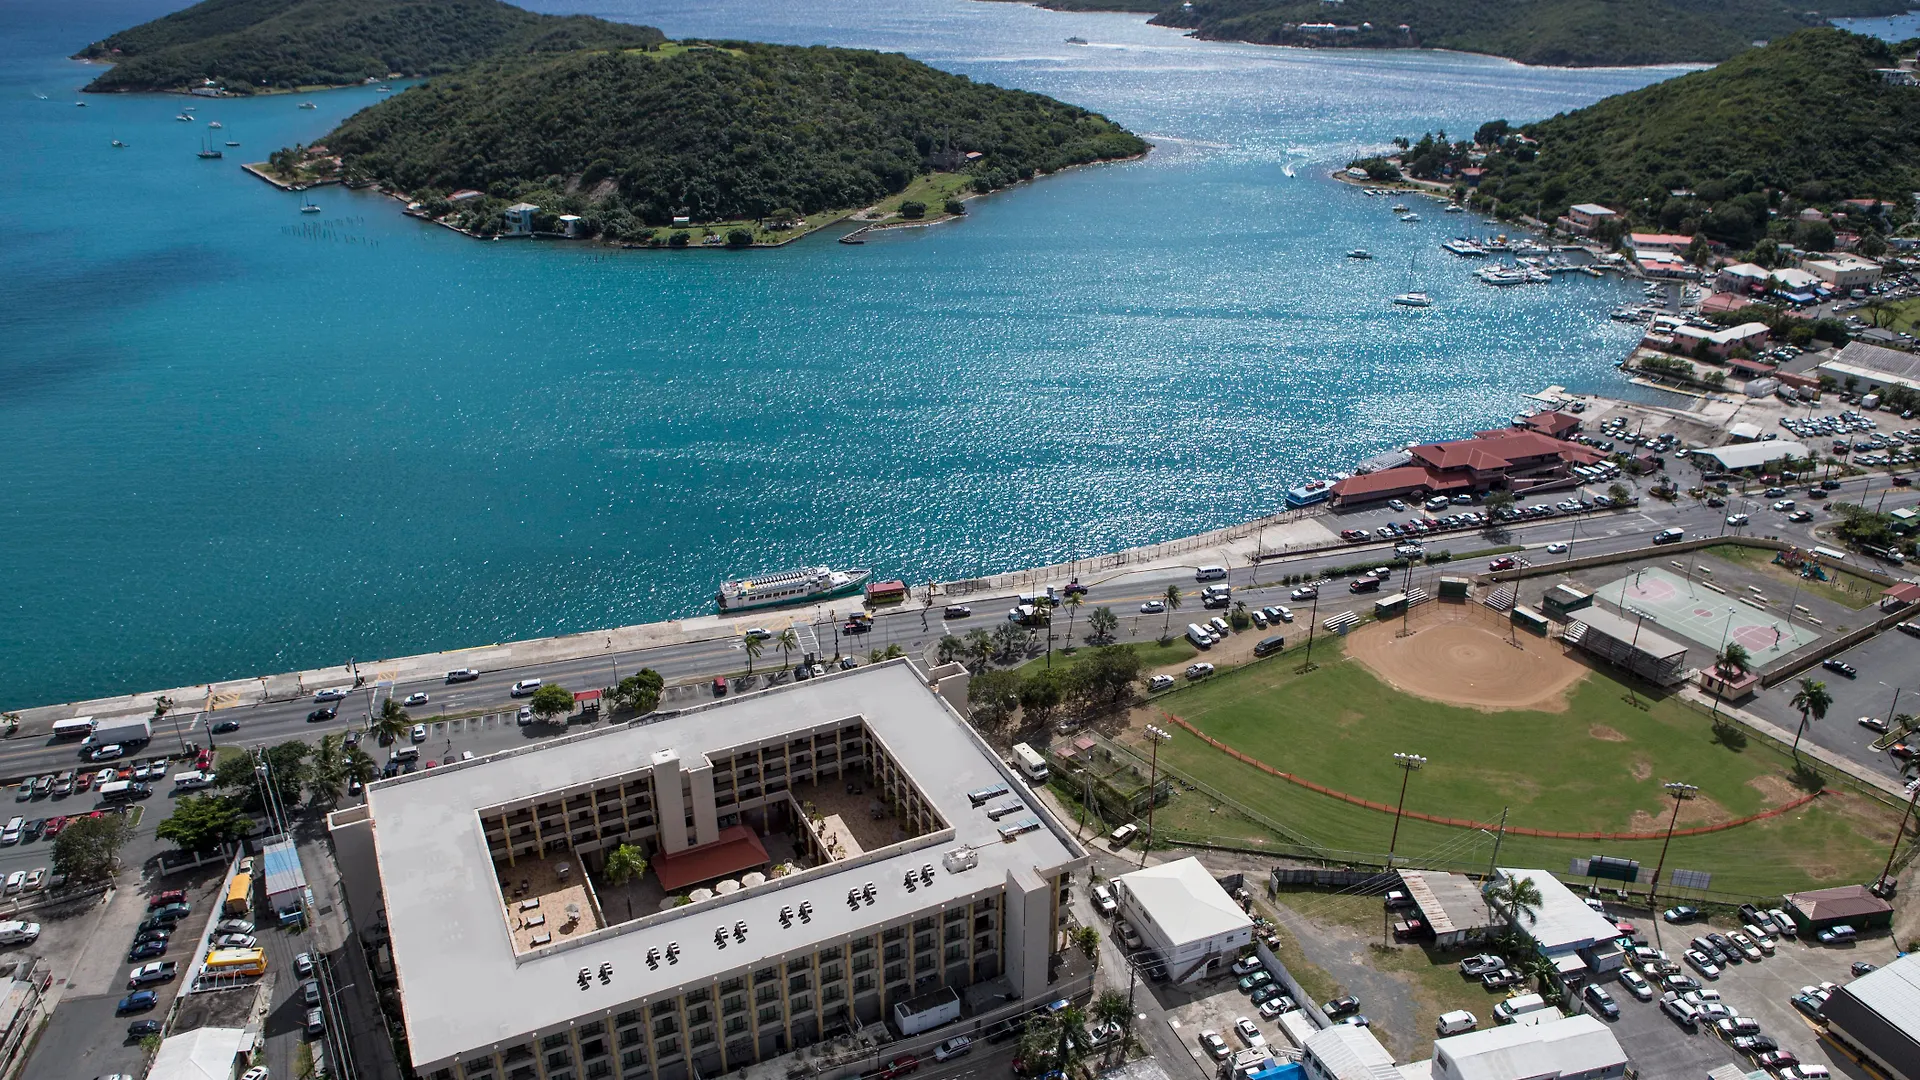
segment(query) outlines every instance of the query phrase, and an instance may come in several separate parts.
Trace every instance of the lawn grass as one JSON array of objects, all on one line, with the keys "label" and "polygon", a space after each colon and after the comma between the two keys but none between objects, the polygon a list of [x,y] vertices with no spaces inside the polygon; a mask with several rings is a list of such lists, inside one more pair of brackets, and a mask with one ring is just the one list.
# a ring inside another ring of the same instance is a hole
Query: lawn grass
[{"label": "lawn grass", "polygon": [[[1157,668],[1186,663],[1199,654],[1198,650],[1183,637],[1177,637],[1164,644],[1157,641],[1118,643],[1116,647],[1132,650],[1139,656],[1141,671],[1146,672]],[[1052,666],[1058,668],[1067,667],[1080,662],[1092,652],[1092,647],[1080,647],[1069,653],[1061,648],[1054,648]],[[1045,653],[1019,665],[1014,669],[1024,673],[1036,665],[1046,665]],[[1081,617],[1075,629],[1078,634],[1085,619]],[[1065,631],[1065,621],[1057,623],[1057,629]]]},{"label": "lawn grass", "polygon": [[[1321,666],[1303,676],[1291,662],[1255,664],[1164,695],[1156,704],[1225,743],[1280,770],[1377,802],[1395,804],[1403,775],[1390,756],[1397,751],[1423,754],[1429,762],[1409,780],[1407,809],[1494,824],[1507,809],[1510,825],[1569,831],[1654,831],[1665,825],[1671,806],[1660,785],[1676,779],[1699,786],[1702,798],[1688,804],[1681,823],[1719,821],[1771,808],[1792,796],[1783,759],[1760,746],[1731,747],[1716,741],[1707,718],[1675,700],[1630,701],[1625,686],[1596,672],[1572,688],[1567,712],[1508,711],[1488,713],[1431,702],[1399,693],[1344,656],[1336,639],[1315,651]],[[1757,895],[1865,879],[1875,870],[1893,833],[1894,817],[1878,805],[1848,794],[1726,832],[1674,839],[1666,867],[1711,871],[1715,891]],[[1160,762],[1333,851],[1373,854],[1387,851],[1394,815],[1355,806],[1281,781],[1179,732],[1160,750]],[[1659,857],[1660,841],[1586,841],[1509,835],[1500,846],[1500,864],[1562,870],[1571,856],[1610,855],[1638,859],[1650,869]],[[1484,872],[1494,852],[1491,833],[1406,819],[1400,825],[1396,851],[1406,856]]]},{"label": "lawn grass", "polygon": [[1772,562],[1775,552],[1765,549],[1727,544],[1720,544],[1706,548],[1703,552],[1759,573],[1777,582],[1790,593],[1797,585],[1807,594],[1819,596],[1833,603],[1855,610],[1864,608],[1878,600],[1884,588],[1871,580],[1846,572],[1843,568],[1822,564],[1831,577],[1827,582],[1802,579],[1795,572]]}]

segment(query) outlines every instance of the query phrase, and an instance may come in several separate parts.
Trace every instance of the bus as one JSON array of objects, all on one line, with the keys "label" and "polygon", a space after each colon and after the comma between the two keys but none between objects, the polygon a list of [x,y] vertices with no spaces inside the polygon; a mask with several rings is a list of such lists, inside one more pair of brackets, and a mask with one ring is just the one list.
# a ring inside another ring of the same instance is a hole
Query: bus
[{"label": "bus", "polygon": [[89,715],[55,722],[52,729],[53,736],[57,739],[81,738],[90,735],[94,729],[94,719]]},{"label": "bus", "polygon": [[1012,749],[1015,764],[1027,779],[1036,783],[1046,782],[1050,773],[1045,759],[1028,744],[1023,742],[1015,744]]},{"label": "bus", "polygon": [[225,899],[224,908],[225,913],[230,916],[243,916],[250,910],[252,877],[249,873],[242,872],[235,875],[231,882]]},{"label": "bus", "polygon": [[204,965],[204,971],[211,975],[258,976],[266,974],[267,963],[263,949],[219,949],[209,952]]}]

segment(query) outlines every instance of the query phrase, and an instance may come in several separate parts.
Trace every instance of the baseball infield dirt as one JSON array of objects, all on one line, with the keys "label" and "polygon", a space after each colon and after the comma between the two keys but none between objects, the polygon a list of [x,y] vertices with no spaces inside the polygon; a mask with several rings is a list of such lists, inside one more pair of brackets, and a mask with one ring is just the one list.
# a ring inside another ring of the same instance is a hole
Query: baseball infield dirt
[{"label": "baseball infield dirt", "polygon": [[1491,711],[1521,709],[1550,712],[1565,711],[1567,691],[1587,674],[1588,668],[1565,655],[1561,643],[1520,630],[1512,634],[1499,631],[1489,617],[1470,613],[1462,617],[1436,605],[1412,619],[1412,634],[1402,637],[1402,621],[1396,618],[1363,627],[1348,636],[1345,650],[1388,684],[1405,693],[1440,702]]}]

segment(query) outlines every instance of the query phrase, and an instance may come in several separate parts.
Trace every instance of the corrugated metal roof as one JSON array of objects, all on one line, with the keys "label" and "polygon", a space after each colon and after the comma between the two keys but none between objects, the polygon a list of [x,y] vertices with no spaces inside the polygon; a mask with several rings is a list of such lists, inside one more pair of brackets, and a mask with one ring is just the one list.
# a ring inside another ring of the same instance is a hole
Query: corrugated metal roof
[{"label": "corrugated metal roof", "polygon": [[265,870],[266,894],[271,896],[306,888],[306,880],[294,844],[290,841],[279,841],[263,846],[261,857],[261,863]]},{"label": "corrugated metal roof", "polygon": [[1920,954],[1910,954],[1845,985],[1843,991],[1880,1016],[1889,1024],[1904,1031],[1920,1031]]}]

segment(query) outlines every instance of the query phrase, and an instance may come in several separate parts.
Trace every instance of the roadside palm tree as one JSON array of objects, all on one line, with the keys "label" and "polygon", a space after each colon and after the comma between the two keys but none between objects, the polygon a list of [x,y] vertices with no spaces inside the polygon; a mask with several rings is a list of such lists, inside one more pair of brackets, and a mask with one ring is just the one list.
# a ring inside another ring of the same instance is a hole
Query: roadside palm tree
[{"label": "roadside palm tree", "polygon": [[1488,892],[1488,900],[1503,911],[1510,924],[1518,931],[1521,915],[1534,915],[1545,901],[1533,879],[1504,876]]},{"label": "roadside palm tree", "polygon": [[1073,636],[1075,619],[1078,608],[1083,604],[1081,593],[1071,592],[1065,596],[1063,603],[1067,606],[1069,613],[1069,627],[1067,635],[1067,640],[1062,651],[1070,651],[1074,650]]},{"label": "roadside palm tree", "polygon": [[1164,595],[1166,618],[1163,628],[1163,640],[1171,637],[1170,630],[1171,614],[1182,607],[1182,595],[1178,585],[1169,584]]},{"label": "roadside palm tree", "polygon": [[760,636],[750,634],[744,639],[743,649],[749,661],[748,674],[752,674],[755,661],[759,658],[764,650],[764,641]]},{"label": "roadside palm tree", "polygon": [[784,669],[791,669],[790,656],[791,652],[799,647],[797,636],[792,628],[788,627],[780,632],[774,639],[775,644],[779,647],[782,653]]},{"label": "roadside palm tree", "polygon": [[964,638],[964,645],[967,655],[973,659],[971,666],[977,669],[983,668],[990,662],[994,652],[993,635],[984,629],[976,628],[969,631]]},{"label": "roadside palm tree", "polygon": [[1096,645],[1111,642],[1120,622],[1110,607],[1100,606],[1090,612],[1089,621],[1091,631],[1089,640]]},{"label": "roadside palm tree", "polygon": [[1743,674],[1748,671],[1751,660],[1750,652],[1743,646],[1736,642],[1728,644],[1718,657],[1718,666],[1725,672],[1732,674]]},{"label": "roadside palm tree", "polygon": [[[649,864],[641,850],[630,844],[622,843],[608,854],[603,871],[608,881],[616,887],[621,887],[644,876],[648,869]],[[626,899],[629,920],[633,919],[632,897],[628,892]]]},{"label": "roadside palm tree", "polygon": [[371,731],[381,745],[385,745],[407,735],[412,725],[411,717],[403,707],[391,696],[384,700],[381,711],[374,719],[371,725]]},{"label": "roadside palm tree", "polygon": [[20,726],[21,718],[17,712],[0,713],[0,723],[4,723],[5,729],[4,734],[9,737],[15,734]]},{"label": "roadside palm tree", "polygon": [[937,662],[942,665],[956,661],[966,652],[966,648],[961,639],[950,636],[943,636],[937,648],[936,653]]},{"label": "roadside palm tree", "polygon": [[896,643],[888,645],[882,656],[882,660],[889,660],[899,658],[905,655],[904,651],[901,646]]},{"label": "roadside palm tree", "polygon": [[1797,759],[1797,749],[1810,723],[1816,721],[1823,720],[1832,703],[1832,698],[1823,681],[1802,678],[1799,682],[1799,688],[1790,701],[1790,706],[1800,713],[1801,719],[1792,748],[1792,754]]},{"label": "roadside palm tree", "polygon": [[328,734],[321,738],[310,760],[308,768],[310,804],[319,807],[332,806],[338,799],[342,789],[349,777],[349,764],[343,736],[339,734]]}]

